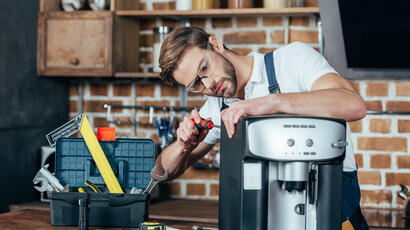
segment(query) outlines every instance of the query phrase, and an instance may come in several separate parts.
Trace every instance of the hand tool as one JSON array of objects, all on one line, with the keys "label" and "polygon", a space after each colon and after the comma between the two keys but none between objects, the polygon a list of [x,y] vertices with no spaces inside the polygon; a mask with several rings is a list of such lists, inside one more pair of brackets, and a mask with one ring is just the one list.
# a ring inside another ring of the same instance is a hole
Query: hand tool
[{"label": "hand tool", "polygon": [[139,229],[140,230],[165,230],[167,229],[165,224],[163,224],[155,222],[144,222],[140,224]]},{"label": "hand tool", "polygon": [[220,126],[218,125],[214,125],[214,123],[210,120],[208,120],[201,118],[201,122],[200,123],[196,123],[193,117],[192,120],[195,124],[195,126],[199,129],[204,129],[202,128],[211,129],[215,127],[216,128],[220,128]]},{"label": "hand tool", "polygon": [[64,188],[60,183],[58,179],[50,172],[48,170],[48,166],[50,165],[46,164],[48,165],[43,166],[37,173],[33,180],[33,183],[36,184],[40,183],[42,185],[38,186],[34,186],[34,188],[41,192],[50,191],[54,191],[61,192],[65,189]]},{"label": "hand tool", "polygon": [[90,188],[96,193],[98,193],[102,191],[94,184],[87,180],[83,183],[86,185]]},{"label": "hand tool", "polygon": [[150,194],[151,192],[159,182],[160,182],[167,179],[168,175],[168,170],[167,168],[164,174],[165,175],[159,176],[155,173],[156,169],[156,166],[154,166],[154,167],[151,171],[151,179],[149,184],[145,190],[144,190],[143,194]]},{"label": "hand tool", "polygon": [[124,193],[104,153],[88,120],[85,114],[82,114],[60,127],[46,135],[47,138],[51,146],[54,146],[58,138],[67,137],[73,134],[79,130],[95,162],[100,173],[110,192],[111,193]]}]

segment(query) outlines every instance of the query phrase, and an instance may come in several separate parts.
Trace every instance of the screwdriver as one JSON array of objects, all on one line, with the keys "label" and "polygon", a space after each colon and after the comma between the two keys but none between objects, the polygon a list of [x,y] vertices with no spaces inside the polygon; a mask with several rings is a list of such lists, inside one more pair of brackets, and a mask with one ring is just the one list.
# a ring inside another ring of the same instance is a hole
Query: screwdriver
[{"label": "screwdriver", "polygon": [[215,128],[213,127],[220,128],[220,126],[218,125],[214,125],[214,123],[210,120],[208,120],[201,118],[201,122],[196,124],[194,119],[191,120],[195,123],[195,126],[199,129],[204,129],[202,128],[210,129]]}]

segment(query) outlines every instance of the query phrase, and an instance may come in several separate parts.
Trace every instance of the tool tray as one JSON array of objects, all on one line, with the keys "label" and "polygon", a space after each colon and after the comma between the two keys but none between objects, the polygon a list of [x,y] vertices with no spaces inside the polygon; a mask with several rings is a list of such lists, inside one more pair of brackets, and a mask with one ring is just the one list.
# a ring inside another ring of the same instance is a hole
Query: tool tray
[{"label": "tool tray", "polygon": [[[49,192],[51,217],[51,224],[57,226],[74,226],[78,225],[79,212],[79,200],[87,195],[90,201],[89,210],[89,226],[120,227],[138,227],[140,223],[148,219],[148,209],[149,195],[139,194],[126,194],[133,187],[143,190],[147,187],[150,181],[150,174],[151,170],[154,166],[155,154],[155,150],[153,141],[149,139],[140,139],[120,138],[113,141],[99,141],[100,144],[125,194],[117,194],[109,193],[97,167],[83,139],[81,138],[59,138],[56,145],[55,175],[63,186],[69,185],[71,192]],[[77,187],[87,187],[84,183],[87,180],[96,185],[105,192],[96,193],[90,192],[88,194],[84,193],[76,192]]]}]

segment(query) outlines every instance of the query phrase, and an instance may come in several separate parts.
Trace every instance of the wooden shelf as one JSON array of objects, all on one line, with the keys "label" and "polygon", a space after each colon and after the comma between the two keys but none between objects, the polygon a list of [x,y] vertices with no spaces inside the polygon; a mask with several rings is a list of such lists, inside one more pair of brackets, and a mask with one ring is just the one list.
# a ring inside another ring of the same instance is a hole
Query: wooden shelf
[{"label": "wooden shelf", "polygon": [[116,72],[115,75],[115,77],[120,78],[152,78],[156,79],[155,78],[159,79],[159,73],[155,73],[151,72],[147,73],[139,72]]},{"label": "wooden shelf", "polygon": [[116,13],[119,16],[128,16],[146,18],[161,17],[188,17],[192,18],[205,17],[223,17],[246,16],[297,16],[317,14],[319,13],[319,7],[294,7],[292,8],[272,9],[256,8],[234,9],[220,9],[198,10],[181,11],[171,10],[156,10],[152,11],[136,10],[117,10]]}]

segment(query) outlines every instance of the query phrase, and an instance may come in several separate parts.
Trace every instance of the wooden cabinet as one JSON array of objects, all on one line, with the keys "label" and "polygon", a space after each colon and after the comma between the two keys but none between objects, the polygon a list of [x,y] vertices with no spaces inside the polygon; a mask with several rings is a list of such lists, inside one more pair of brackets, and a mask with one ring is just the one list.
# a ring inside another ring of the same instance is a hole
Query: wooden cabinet
[{"label": "wooden cabinet", "polygon": [[[138,19],[116,16],[114,11],[86,11],[68,12],[58,11],[53,4],[40,4],[40,11],[38,17],[38,39],[37,62],[37,69],[38,75],[53,76],[114,76],[115,71],[126,72],[139,72],[139,60],[139,23]],[[49,1],[49,3],[55,3],[55,1]],[[122,1],[117,1],[117,5]],[[45,9],[41,11],[41,6]]]},{"label": "wooden cabinet", "polygon": [[39,26],[38,41],[38,75],[44,75],[79,76],[108,76],[112,75],[113,71],[112,53],[113,35],[112,31],[113,27],[113,14],[109,11],[103,12],[76,12],[72,13],[58,12],[48,12],[40,13],[38,19]]}]

